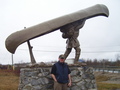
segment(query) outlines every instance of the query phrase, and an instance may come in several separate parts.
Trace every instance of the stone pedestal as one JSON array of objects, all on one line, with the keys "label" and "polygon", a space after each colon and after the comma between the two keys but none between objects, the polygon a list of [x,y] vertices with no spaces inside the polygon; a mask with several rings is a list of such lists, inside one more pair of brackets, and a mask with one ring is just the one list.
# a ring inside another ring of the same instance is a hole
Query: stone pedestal
[{"label": "stone pedestal", "polygon": [[[29,68],[31,67],[27,68],[22,68],[20,74],[20,78],[19,89],[17,90],[53,90],[53,79],[52,79],[50,74],[51,70],[51,67],[53,66],[45,66],[43,67],[35,67]],[[82,67],[78,66],[69,66],[69,67],[71,71],[72,81],[72,85],[69,89],[68,87],[68,90],[97,90],[97,88],[95,78],[93,71],[93,69],[91,68]]]}]

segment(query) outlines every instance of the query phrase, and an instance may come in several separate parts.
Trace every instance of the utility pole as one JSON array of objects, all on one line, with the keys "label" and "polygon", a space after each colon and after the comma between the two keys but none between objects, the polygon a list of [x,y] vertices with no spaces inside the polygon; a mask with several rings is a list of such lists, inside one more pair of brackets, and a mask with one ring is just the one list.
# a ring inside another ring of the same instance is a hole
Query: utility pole
[{"label": "utility pole", "polygon": [[11,54],[12,60],[12,68],[14,71],[14,63],[13,58],[13,54]]},{"label": "utility pole", "polygon": [[103,58],[103,75],[105,71],[105,60]]}]

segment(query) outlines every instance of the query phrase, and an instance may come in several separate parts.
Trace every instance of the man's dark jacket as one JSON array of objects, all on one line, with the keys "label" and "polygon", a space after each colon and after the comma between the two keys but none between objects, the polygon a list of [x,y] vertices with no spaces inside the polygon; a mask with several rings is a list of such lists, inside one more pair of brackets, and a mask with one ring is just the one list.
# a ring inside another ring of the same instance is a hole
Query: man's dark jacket
[{"label": "man's dark jacket", "polygon": [[67,64],[65,63],[60,63],[58,60],[57,64],[56,62],[52,68],[51,74],[54,74],[57,80],[57,82],[62,83],[68,83],[68,74],[70,74],[70,71]]}]

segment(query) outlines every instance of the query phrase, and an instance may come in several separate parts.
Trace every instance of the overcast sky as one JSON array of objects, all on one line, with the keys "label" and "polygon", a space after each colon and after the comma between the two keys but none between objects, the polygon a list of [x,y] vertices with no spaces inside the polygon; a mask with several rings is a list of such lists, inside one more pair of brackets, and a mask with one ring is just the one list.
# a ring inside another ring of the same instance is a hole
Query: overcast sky
[{"label": "overcast sky", "polygon": [[[100,60],[100,59],[104,59],[115,60],[116,56],[116,55],[120,55],[120,29],[119,31],[120,23],[120,0],[0,0],[0,64],[11,64],[11,53],[6,50],[5,45],[5,41],[6,39],[10,34],[20,30],[24,29],[24,27],[30,27],[43,22],[71,13],[75,12],[82,9],[92,6],[96,4],[103,4],[107,6],[109,10],[110,14],[108,18],[101,16],[95,17],[87,20],[84,26],[80,31],[80,35],[79,35],[78,39],[80,42],[80,46],[82,50],[80,58],[89,59],[87,58],[92,59],[96,58]],[[35,58],[37,62],[57,60],[59,55],[59,54],[63,54],[66,48],[66,40],[61,37],[61,33],[58,29],[57,31],[51,33],[34,39],[30,41],[32,46],[33,46],[33,51]],[[14,59],[14,63],[26,62],[30,62],[30,58],[27,43],[24,43],[18,47],[14,55],[13,54]],[[74,58],[74,48],[71,53],[68,58]]]}]

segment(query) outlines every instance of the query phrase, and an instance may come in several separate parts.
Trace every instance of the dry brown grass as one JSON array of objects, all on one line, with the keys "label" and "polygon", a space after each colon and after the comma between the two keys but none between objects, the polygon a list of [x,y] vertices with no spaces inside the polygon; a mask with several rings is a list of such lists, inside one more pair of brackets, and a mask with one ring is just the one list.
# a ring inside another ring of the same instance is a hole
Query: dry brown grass
[{"label": "dry brown grass", "polygon": [[14,71],[8,70],[0,70],[0,90],[18,90],[19,78],[20,77],[13,72]]},{"label": "dry brown grass", "polygon": [[[103,75],[101,72],[97,72],[97,73],[95,73],[96,81],[97,82],[97,88],[98,88],[98,90],[117,90],[117,89],[120,89],[120,82],[115,80],[117,83],[114,82],[113,81],[111,81],[111,78],[114,78],[114,77],[120,78],[120,77],[118,77],[119,76],[119,74],[115,74],[115,73],[104,73]],[[112,83],[111,83],[112,82]]]},{"label": "dry brown grass", "polygon": [[120,84],[116,84],[108,83],[97,82],[98,90],[120,90]]}]

